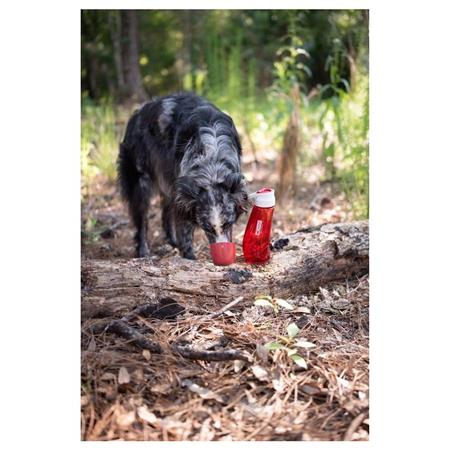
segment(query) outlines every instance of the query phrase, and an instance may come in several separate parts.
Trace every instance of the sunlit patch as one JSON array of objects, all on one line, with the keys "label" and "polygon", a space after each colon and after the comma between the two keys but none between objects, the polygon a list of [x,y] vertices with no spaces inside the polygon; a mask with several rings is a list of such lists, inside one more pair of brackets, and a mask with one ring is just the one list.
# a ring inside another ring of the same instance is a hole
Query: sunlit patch
[{"label": "sunlit patch", "polygon": [[140,57],[139,64],[142,66],[144,66],[148,64],[149,62],[148,57],[145,55],[144,55]]}]

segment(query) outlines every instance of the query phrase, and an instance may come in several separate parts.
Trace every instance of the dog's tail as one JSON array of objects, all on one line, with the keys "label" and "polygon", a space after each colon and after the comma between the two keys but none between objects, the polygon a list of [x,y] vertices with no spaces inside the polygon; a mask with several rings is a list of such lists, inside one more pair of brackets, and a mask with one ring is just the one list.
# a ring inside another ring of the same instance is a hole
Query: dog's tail
[{"label": "dog's tail", "polygon": [[118,184],[120,191],[122,199],[130,204],[132,198],[133,188],[136,181],[135,181],[138,175],[135,167],[132,160],[131,155],[132,147],[131,149],[125,142],[120,144],[119,156],[117,164],[118,176]]},{"label": "dog's tail", "polygon": [[127,126],[123,142],[120,144],[118,160],[117,159],[118,186],[123,200],[129,203],[132,198],[134,185],[138,177],[138,172],[133,159],[135,140],[134,133],[135,135],[135,129],[137,125],[138,115],[136,111],[130,119]]}]

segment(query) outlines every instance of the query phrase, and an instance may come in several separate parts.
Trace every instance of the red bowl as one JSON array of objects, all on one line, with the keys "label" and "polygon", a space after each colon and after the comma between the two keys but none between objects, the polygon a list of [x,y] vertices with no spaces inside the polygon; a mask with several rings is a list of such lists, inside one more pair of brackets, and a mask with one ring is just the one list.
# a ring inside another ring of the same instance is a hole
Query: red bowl
[{"label": "red bowl", "polygon": [[236,247],[235,243],[229,242],[220,242],[216,243],[210,244],[210,250],[214,265],[229,265],[235,262],[236,258]]}]

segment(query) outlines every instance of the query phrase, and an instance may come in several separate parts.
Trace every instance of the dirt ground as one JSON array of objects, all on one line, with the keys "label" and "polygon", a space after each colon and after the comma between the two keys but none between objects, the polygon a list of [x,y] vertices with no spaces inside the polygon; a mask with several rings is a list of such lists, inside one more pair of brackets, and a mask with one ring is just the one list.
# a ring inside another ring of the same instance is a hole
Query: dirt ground
[{"label": "dirt ground", "polygon": [[[159,354],[139,349],[116,335],[95,331],[96,318],[87,319],[81,323],[81,440],[369,440],[369,279],[364,277],[322,287],[318,292],[285,299],[292,308],[274,309],[255,305],[253,299],[247,299],[214,319],[204,317],[219,310],[224,304],[203,303],[204,314],[178,316],[172,320],[137,317],[135,323],[152,335],[153,342],[169,343],[177,336],[187,335],[201,348],[208,349],[226,342],[252,355],[254,362],[189,360],[174,354]],[[115,185],[98,177],[82,204],[82,261],[97,259],[128,259],[134,257],[133,236],[126,209],[120,201]],[[322,174],[318,167],[302,172],[297,195],[275,209],[273,240],[303,228],[329,222],[345,222],[353,220],[351,209],[336,183],[320,182]],[[155,198],[152,203],[149,228],[152,256],[149,262],[175,256],[177,252],[164,243],[160,222],[159,200]],[[269,153],[256,169],[251,162],[245,162],[244,169],[250,192],[262,187],[276,185],[275,166]],[[309,344],[297,350],[307,364],[306,369],[295,364],[284,349],[268,350],[263,345],[272,341],[283,342],[288,324],[297,324],[300,338]],[[194,248],[199,261],[209,260],[207,239],[197,231]],[[247,216],[243,216],[233,231],[239,256]]]}]

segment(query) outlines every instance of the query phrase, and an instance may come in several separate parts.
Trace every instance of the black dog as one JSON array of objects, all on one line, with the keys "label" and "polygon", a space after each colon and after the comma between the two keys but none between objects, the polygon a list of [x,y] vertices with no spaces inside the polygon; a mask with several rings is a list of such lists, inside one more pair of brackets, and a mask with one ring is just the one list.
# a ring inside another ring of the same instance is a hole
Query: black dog
[{"label": "black dog", "polygon": [[203,229],[210,242],[231,241],[233,225],[247,205],[247,194],[240,164],[242,150],[238,134],[231,118],[206,100],[193,94],[180,93],[156,99],[145,104],[133,114],[128,123],[124,139],[120,147],[118,163],[119,179],[122,196],[128,202],[130,214],[137,229],[136,235],[137,255],[141,257],[149,255],[147,239],[147,215],[150,197],[157,191],[161,194],[162,222],[168,242],[179,250],[184,258],[195,259],[192,244],[194,228],[198,226]]}]

